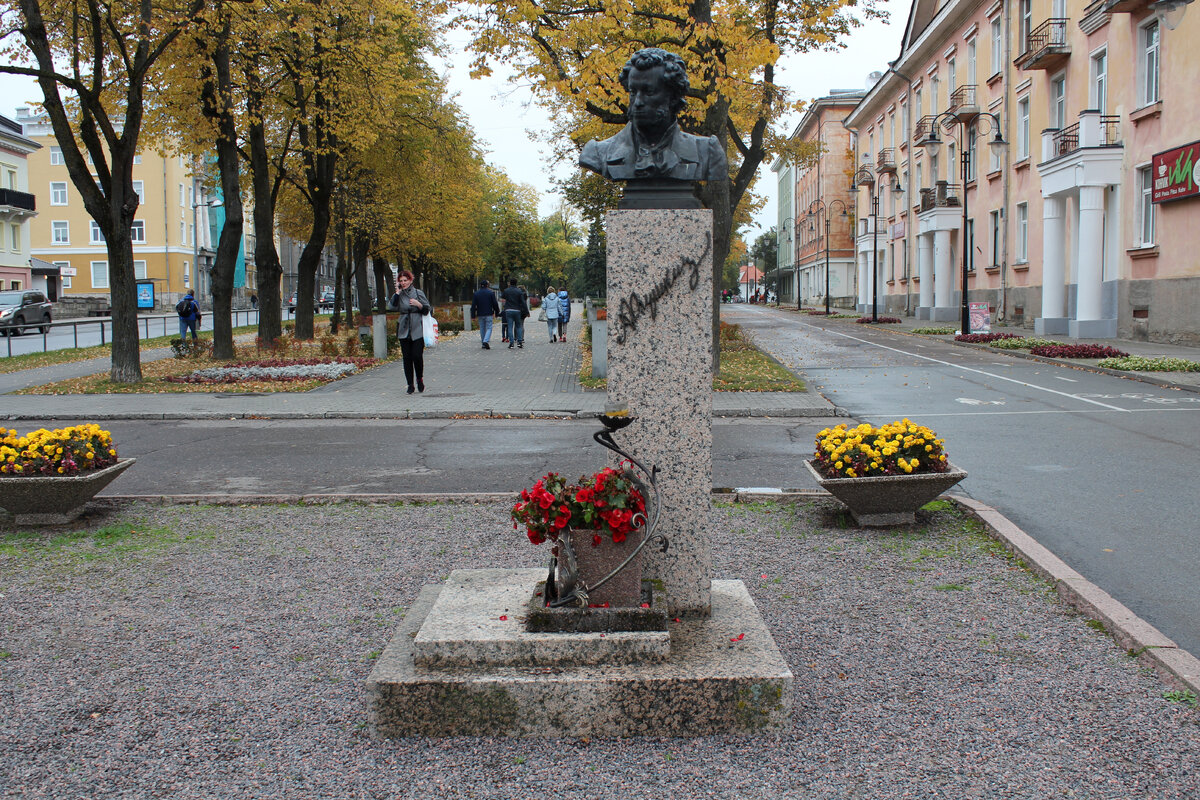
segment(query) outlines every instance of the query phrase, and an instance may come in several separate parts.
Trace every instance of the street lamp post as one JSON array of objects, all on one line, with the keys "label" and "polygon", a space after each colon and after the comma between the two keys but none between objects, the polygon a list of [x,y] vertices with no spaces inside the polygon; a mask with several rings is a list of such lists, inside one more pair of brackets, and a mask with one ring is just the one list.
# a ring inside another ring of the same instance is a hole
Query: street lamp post
[{"label": "street lamp post", "polygon": [[878,246],[877,248],[879,199],[883,187],[876,179],[875,174],[868,168],[864,166],[856,172],[851,190],[855,192],[860,185],[866,187],[872,202],[872,274],[871,281],[872,319],[873,323],[878,321],[877,306],[878,277],[877,270]]},{"label": "street lamp post", "polygon": [[844,203],[838,199],[834,199],[827,204],[819,198],[810,203],[807,216],[814,219],[819,211],[824,223],[825,276],[824,287],[825,313],[827,317],[830,313],[830,281],[829,246],[831,223],[828,212],[838,206],[841,208],[840,215],[845,218],[848,212]]},{"label": "street lamp post", "polygon": [[1008,146],[1002,135],[1000,118],[991,112],[976,112],[960,115],[947,111],[936,115],[932,121],[928,137],[918,144],[926,149],[932,156],[938,152],[942,143],[938,133],[939,124],[948,131],[953,131],[960,150],[960,172],[962,180],[962,230],[960,238],[961,261],[961,332],[965,335],[970,334],[970,320],[967,281],[971,242],[967,242],[968,224],[968,208],[967,185],[971,170],[972,148],[967,147],[981,132],[979,126],[981,120],[987,122],[995,132],[988,145],[998,156]]}]

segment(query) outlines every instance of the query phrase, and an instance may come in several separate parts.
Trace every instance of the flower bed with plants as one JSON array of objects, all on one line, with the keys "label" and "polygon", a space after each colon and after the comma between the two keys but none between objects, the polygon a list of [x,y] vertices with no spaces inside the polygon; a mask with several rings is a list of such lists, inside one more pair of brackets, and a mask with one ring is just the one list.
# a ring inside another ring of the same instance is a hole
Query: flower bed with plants
[{"label": "flower bed with plants", "polygon": [[875,319],[868,316],[864,316],[856,319],[856,323],[861,324],[866,324],[885,323],[892,324],[901,322],[902,321],[898,318],[887,316],[879,316]]},{"label": "flower bed with plants", "polygon": [[1092,358],[1115,358],[1127,356],[1128,354],[1113,347],[1089,344],[1071,344],[1069,345],[1037,346],[1030,348],[1030,353],[1034,355],[1053,358],[1085,359]]},{"label": "flower bed with plants", "polygon": [[954,341],[977,344],[989,344],[996,341],[1022,338],[1017,335],[1010,333],[984,333],[980,334],[957,334]]},{"label": "flower bed with plants", "polygon": [[912,329],[912,333],[926,335],[950,335],[955,333],[955,329],[950,327],[920,327]]},{"label": "flower bed with plants", "polygon": [[948,471],[948,460],[943,448],[944,441],[928,428],[904,419],[877,428],[865,423],[849,429],[845,423],[821,431],[816,437],[814,459],[817,471],[829,478],[848,478],[931,473],[942,473]]},{"label": "flower bed with plants", "polygon": [[1106,368],[1131,371],[1186,372],[1200,372],[1200,362],[1171,357],[1164,357],[1150,358],[1138,356],[1125,356],[1117,358],[1107,358],[1099,362],[1098,366]]},{"label": "flower bed with plants", "polygon": [[163,380],[169,382],[202,384],[206,383],[217,384],[240,383],[250,381],[268,381],[285,382],[314,380],[333,381],[358,371],[362,367],[376,364],[375,359],[360,357],[333,357],[335,358],[274,359],[210,367],[196,370],[186,375],[166,376]]},{"label": "flower bed with plants", "polygon": [[1016,337],[999,339],[990,343],[991,347],[1004,350],[1031,349],[1035,347],[1046,347],[1061,346],[1063,343],[1052,340],[1030,337]]},{"label": "flower bed with plants", "polygon": [[117,450],[109,432],[92,423],[52,430],[38,429],[22,436],[15,430],[2,429],[3,435],[0,439],[0,473],[17,476],[68,476],[109,467],[117,462]]},{"label": "flower bed with plants", "polygon": [[606,468],[589,477],[581,477],[578,483],[569,484],[561,475],[551,472],[539,479],[530,489],[522,490],[520,499],[511,510],[515,530],[523,525],[531,543],[539,545],[549,540],[556,541],[561,533],[568,528],[593,531],[593,546],[598,546],[604,537],[615,543],[621,543],[645,522],[645,500],[623,464],[621,469]]}]

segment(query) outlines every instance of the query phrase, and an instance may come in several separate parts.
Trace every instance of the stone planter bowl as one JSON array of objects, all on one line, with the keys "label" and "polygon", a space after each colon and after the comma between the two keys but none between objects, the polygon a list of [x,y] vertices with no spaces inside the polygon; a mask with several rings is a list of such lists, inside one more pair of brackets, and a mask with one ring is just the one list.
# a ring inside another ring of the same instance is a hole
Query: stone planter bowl
[{"label": "stone planter bowl", "polygon": [[0,508],[8,512],[16,525],[41,525],[64,524],[74,521],[83,511],[85,504],[135,462],[134,458],[125,458],[109,467],[72,476],[0,476]]},{"label": "stone planter bowl", "polygon": [[967,472],[948,463],[949,471],[944,473],[927,473],[904,475],[830,479],[821,474],[814,465],[814,460],[810,459],[804,462],[818,484],[846,506],[859,526],[870,527],[915,524],[915,511],[967,477]]}]

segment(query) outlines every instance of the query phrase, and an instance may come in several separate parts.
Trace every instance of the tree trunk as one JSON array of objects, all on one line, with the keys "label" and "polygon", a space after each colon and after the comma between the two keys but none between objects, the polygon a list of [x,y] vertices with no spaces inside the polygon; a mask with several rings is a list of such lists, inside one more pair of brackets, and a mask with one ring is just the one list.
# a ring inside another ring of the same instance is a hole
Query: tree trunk
[{"label": "tree trunk", "polygon": [[347,327],[349,327],[350,310],[349,295],[349,283],[347,255],[346,228],[340,198],[337,204],[338,212],[336,246],[337,267],[335,274],[335,290],[334,307],[331,322],[331,332],[335,335],[339,332],[341,312],[345,308],[347,316]]},{"label": "tree trunk", "polygon": [[379,313],[385,313],[388,301],[393,293],[390,266],[387,261],[376,255],[372,260],[373,271],[375,279],[376,293],[376,308]]},{"label": "tree trunk", "polygon": [[232,113],[232,83],[230,71],[229,37],[230,27],[227,18],[218,37],[212,56],[213,69],[208,69],[202,92],[204,116],[216,121],[219,133],[216,145],[223,200],[224,219],[212,272],[214,358],[232,359],[234,355],[232,327],[232,300],[236,261],[243,236],[243,209],[240,192],[239,159],[236,128]]},{"label": "tree trunk", "polygon": [[368,317],[372,312],[372,303],[366,269],[370,243],[369,238],[366,234],[357,234],[353,244],[353,269],[359,304],[359,313]]},{"label": "tree trunk", "polygon": [[272,191],[270,164],[263,125],[253,120],[261,118],[261,113],[255,117],[255,98],[249,94],[248,104],[251,109],[251,121],[248,126],[248,135],[253,199],[253,226],[255,234],[255,265],[258,278],[259,312],[259,336],[263,344],[271,346],[282,331],[280,284],[282,269],[274,240],[274,196]]}]

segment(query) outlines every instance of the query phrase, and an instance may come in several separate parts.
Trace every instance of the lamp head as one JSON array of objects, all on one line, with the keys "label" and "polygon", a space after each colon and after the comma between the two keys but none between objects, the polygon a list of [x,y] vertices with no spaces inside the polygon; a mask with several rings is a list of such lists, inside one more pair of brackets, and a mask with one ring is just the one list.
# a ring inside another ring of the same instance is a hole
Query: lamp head
[{"label": "lamp head", "polygon": [[1158,19],[1160,23],[1170,30],[1175,30],[1181,22],[1191,0],[1158,0],[1158,2],[1151,3],[1149,7]]},{"label": "lamp head", "polygon": [[1008,144],[1004,139],[1000,130],[997,128],[995,135],[990,141],[989,146],[996,157],[1001,157],[1007,148]]},{"label": "lamp head", "polygon": [[932,156],[936,156],[941,149],[942,141],[938,135],[935,126],[930,132],[927,138],[918,144],[923,148]]}]

